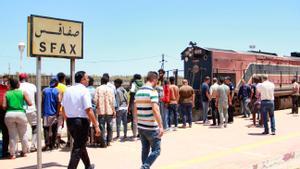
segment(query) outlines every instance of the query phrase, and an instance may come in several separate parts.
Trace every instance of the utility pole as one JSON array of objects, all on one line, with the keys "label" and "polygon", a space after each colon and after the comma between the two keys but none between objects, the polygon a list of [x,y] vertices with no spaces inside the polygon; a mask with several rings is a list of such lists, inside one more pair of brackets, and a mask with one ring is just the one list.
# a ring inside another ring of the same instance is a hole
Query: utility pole
[{"label": "utility pole", "polygon": [[162,60],[160,61],[161,65],[161,69],[164,69],[164,65],[167,61],[166,59],[165,61],[164,54],[162,54]]},{"label": "utility pole", "polygon": [[11,67],[9,62],[8,64],[8,72],[9,76],[11,72]]}]

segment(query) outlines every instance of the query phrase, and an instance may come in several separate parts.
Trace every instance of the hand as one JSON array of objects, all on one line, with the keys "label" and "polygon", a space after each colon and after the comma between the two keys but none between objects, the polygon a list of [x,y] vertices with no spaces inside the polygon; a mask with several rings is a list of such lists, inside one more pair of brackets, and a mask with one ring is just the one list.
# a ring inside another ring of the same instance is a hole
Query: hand
[{"label": "hand", "polygon": [[113,118],[116,118],[116,112],[113,112]]},{"label": "hand", "polygon": [[96,131],[95,136],[99,137],[101,133],[99,126],[96,126],[95,129],[95,133]]},{"label": "hand", "polygon": [[161,138],[163,136],[164,132],[163,128],[159,128],[159,138]]},{"label": "hand", "polygon": [[192,108],[196,107],[195,106],[194,102],[193,104],[192,102]]}]

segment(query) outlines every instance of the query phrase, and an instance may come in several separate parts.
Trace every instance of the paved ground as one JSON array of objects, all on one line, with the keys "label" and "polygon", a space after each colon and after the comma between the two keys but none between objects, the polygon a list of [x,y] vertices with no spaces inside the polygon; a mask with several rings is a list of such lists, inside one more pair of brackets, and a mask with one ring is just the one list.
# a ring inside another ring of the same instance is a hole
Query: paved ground
[{"label": "paved ground", "polygon": [[[277,135],[273,136],[269,135],[265,136],[259,134],[264,130],[261,128],[249,128],[250,120],[237,117],[234,123],[223,129],[204,126],[201,124],[193,124],[193,128],[183,129],[176,131],[166,133],[163,138],[161,155],[155,163],[152,168],[157,169],[224,169],[277,168],[282,168],[287,169],[300,167],[300,116],[287,114],[291,111],[289,110],[276,111],[276,117]],[[125,142],[114,142],[112,146],[105,149],[97,148],[89,148],[88,151],[92,162],[96,164],[96,168],[111,169],[138,169],[140,165],[140,151],[141,147],[139,141],[129,141]],[[43,153],[43,164],[45,168],[66,168],[69,158],[69,152],[58,150]],[[36,153],[31,153],[28,157],[18,158],[14,160],[0,160],[0,169],[21,168],[35,168],[36,160]],[[78,168],[84,168],[81,162]]]}]

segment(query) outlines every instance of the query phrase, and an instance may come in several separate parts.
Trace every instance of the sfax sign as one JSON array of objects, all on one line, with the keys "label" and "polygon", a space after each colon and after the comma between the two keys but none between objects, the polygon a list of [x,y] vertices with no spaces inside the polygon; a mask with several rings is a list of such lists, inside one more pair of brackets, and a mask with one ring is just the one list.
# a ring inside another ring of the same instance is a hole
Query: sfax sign
[{"label": "sfax sign", "polygon": [[37,56],[44,57],[57,57],[68,58],[83,59],[83,22],[67,20],[47,17],[32,15],[28,19],[28,55],[35,57]]}]

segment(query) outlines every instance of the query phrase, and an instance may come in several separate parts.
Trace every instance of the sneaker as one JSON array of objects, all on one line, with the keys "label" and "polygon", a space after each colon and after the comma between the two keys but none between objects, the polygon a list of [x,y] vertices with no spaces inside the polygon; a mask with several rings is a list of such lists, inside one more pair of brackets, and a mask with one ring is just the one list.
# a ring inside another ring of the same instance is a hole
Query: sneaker
[{"label": "sneaker", "polygon": [[272,135],[276,135],[275,131],[274,131],[270,134]]},{"label": "sneaker", "polygon": [[86,169],[94,169],[95,168],[95,164],[90,164],[90,166]]},{"label": "sneaker", "polygon": [[35,147],[31,147],[30,150],[30,152],[36,152],[37,150],[37,148]]},{"label": "sneaker", "polygon": [[27,154],[23,152],[21,152],[20,156],[23,157],[27,157]]},{"label": "sneaker", "polygon": [[173,131],[177,131],[177,127],[175,127],[174,126]]},{"label": "sneaker", "polygon": [[224,128],[228,127],[227,126],[227,124],[224,124]]},{"label": "sneaker", "polygon": [[10,154],[9,159],[16,159],[16,156],[15,155],[11,155]]},{"label": "sneaker", "polygon": [[265,131],[260,134],[265,135],[269,134],[270,133]]}]

